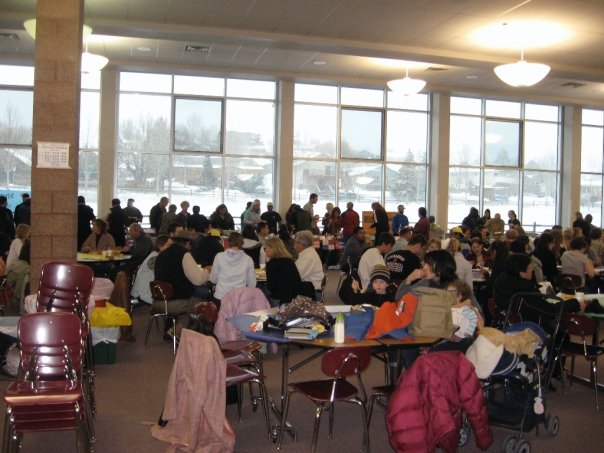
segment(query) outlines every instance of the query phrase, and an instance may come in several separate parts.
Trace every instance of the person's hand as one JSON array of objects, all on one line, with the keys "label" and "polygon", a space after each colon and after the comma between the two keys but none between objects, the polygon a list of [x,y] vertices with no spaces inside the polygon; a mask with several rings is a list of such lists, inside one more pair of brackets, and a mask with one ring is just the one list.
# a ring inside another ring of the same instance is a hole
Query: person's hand
[{"label": "person's hand", "polygon": [[420,279],[424,278],[424,273],[422,269],[414,269],[416,270],[412,271],[406,279],[406,283],[409,284],[414,281]]}]

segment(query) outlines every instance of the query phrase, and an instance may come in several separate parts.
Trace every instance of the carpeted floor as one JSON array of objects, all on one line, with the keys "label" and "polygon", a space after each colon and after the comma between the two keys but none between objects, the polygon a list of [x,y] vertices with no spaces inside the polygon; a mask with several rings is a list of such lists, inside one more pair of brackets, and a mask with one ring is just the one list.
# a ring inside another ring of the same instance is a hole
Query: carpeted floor
[{"label": "carpeted floor", "polygon": [[[135,310],[134,318],[137,343],[118,343],[116,364],[97,366],[96,389],[98,412],[95,424],[97,440],[95,451],[102,453],[138,452],[143,453],[165,452],[168,446],[150,436],[150,426],[156,422],[161,411],[167,383],[173,360],[171,344],[164,341],[156,330],[152,330],[147,349],[143,344],[149,309],[142,307]],[[599,452],[604,450],[604,393],[600,393],[601,410],[596,412],[593,389],[577,384],[565,394],[561,392],[559,380],[553,382],[559,390],[546,396],[547,412],[560,417],[560,431],[556,439],[544,436],[544,429],[538,438],[534,431],[526,434],[534,452]],[[359,451],[362,434],[360,413],[356,406],[345,404],[336,408],[333,440],[329,440],[327,434],[327,415],[323,419],[319,436],[318,452],[350,452]],[[227,416],[237,434],[236,452],[246,453],[276,451],[276,447],[266,434],[260,409],[254,413],[246,400],[242,423],[238,423],[235,405],[227,406]],[[292,402],[289,420],[298,431],[298,442],[294,443],[290,435],[284,438],[283,452],[308,452],[310,447],[315,406],[298,395]],[[62,453],[75,451],[75,435],[71,432],[51,432],[40,434],[26,434],[22,452],[43,453]],[[392,450],[388,443],[382,408],[376,407],[370,430],[372,452],[387,452]],[[281,354],[272,354],[265,357],[265,371],[269,394],[276,399],[280,393]],[[375,359],[363,376],[367,390],[383,383],[383,365]],[[320,360],[315,360],[290,375],[290,382],[320,377]],[[339,273],[329,270],[329,279],[326,304],[338,304],[335,288]],[[495,441],[489,452],[499,452],[502,440],[513,431],[493,427]],[[315,350],[292,347],[290,365],[312,354]],[[469,444],[459,450],[465,452],[478,452],[471,437]],[[4,390],[9,381],[1,381],[0,389]],[[604,373],[600,373],[603,382]]]}]

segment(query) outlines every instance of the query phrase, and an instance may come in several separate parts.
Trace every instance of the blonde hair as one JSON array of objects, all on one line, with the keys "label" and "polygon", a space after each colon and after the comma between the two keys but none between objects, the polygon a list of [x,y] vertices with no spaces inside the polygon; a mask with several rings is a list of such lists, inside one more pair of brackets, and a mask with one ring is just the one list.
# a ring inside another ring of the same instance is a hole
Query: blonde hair
[{"label": "blonde hair", "polygon": [[452,253],[454,253],[459,252],[461,247],[460,242],[457,238],[450,238],[447,249]]},{"label": "blonde hair", "polygon": [[16,226],[15,237],[23,241],[28,237],[31,229],[30,225],[24,224],[20,224]]},{"label": "blonde hair", "polygon": [[286,258],[293,259],[293,258],[286,248],[284,242],[280,238],[274,237],[265,240],[264,246],[272,249],[274,258]]},{"label": "blonde hair", "polygon": [[441,249],[442,247],[442,242],[438,239],[434,239],[436,238],[432,239],[427,243],[427,248],[429,249],[432,244],[435,244],[437,247],[437,249]]}]

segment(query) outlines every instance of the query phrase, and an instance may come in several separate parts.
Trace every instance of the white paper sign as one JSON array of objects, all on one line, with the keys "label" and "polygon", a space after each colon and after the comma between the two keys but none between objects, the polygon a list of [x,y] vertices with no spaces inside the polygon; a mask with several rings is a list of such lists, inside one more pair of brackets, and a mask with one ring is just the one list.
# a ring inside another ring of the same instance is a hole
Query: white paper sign
[{"label": "white paper sign", "polygon": [[69,169],[69,143],[43,142],[38,142],[38,153],[37,168],[56,168]]}]

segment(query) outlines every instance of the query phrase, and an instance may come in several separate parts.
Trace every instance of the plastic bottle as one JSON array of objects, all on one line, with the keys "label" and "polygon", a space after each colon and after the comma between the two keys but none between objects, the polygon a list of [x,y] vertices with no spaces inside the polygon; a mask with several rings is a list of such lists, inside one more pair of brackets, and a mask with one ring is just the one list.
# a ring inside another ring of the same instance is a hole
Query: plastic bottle
[{"label": "plastic bottle", "polygon": [[336,322],[334,328],[334,341],[337,343],[344,343],[345,339],[345,335],[344,318],[341,312],[336,316]]}]

